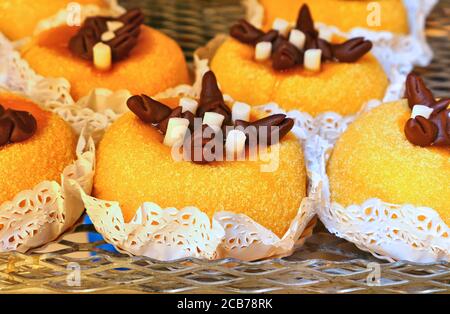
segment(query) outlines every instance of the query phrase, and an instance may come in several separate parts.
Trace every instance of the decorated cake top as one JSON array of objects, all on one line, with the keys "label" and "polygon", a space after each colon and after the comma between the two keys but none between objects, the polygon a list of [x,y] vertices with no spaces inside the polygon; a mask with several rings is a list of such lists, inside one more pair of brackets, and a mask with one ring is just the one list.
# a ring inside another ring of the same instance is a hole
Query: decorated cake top
[{"label": "decorated cake top", "polygon": [[108,70],[111,66],[112,62],[117,62],[127,57],[132,49],[137,45],[140,32],[140,27],[144,20],[144,14],[138,9],[128,11],[119,17],[111,17],[97,16],[87,18],[75,36],[72,37],[69,42],[69,49],[75,55],[86,60],[92,61],[96,67],[101,70]]},{"label": "decorated cake top", "polygon": [[410,143],[423,147],[432,146],[441,146],[450,147],[450,109],[448,108],[450,104],[450,98],[436,100],[431,91],[426,86],[421,78],[412,72],[407,76],[405,97],[407,98],[409,106],[412,110],[411,118],[407,122],[404,129],[406,137]]},{"label": "decorated cake top", "polygon": [[272,58],[272,68],[278,71],[287,70],[303,65],[305,69],[316,71],[320,70],[321,62],[356,62],[372,49],[372,42],[360,37],[351,39],[339,44],[330,43],[331,38],[330,34],[323,34],[315,29],[313,20],[309,9],[307,5],[303,5],[300,10],[296,24],[291,26],[288,21],[281,19],[276,19],[273,24],[272,29],[267,32],[263,32],[244,20],[241,20],[231,28],[230,35],[234,38],[243,43],[255,46],[255,60],[262,61]]},{"label": "decorated cake top", "polygon": [[16,143],[24,141],[28,139],[34,135],[36,131],[37,127],[37,123],[35,118],[28,112],[24,111],[20,111],[12,109],[5,109],[0,103],[0,147],[4,146],[11,143]]},{"label": "decorated cake top", "polygon": [[159,130],[164,136],[164,144],[171,147],[182,146],[185,159],[200,164],[224,160],[224,155],[231,156],[243,156],[251,154],[250,150],[264,146],[274,145],[290,131],[294,125],[294,121],[283,114],[276,114],[254,121],[250,121],[251,106],[236,101],[231,109],[228,107],[218,86],[214,72],[210,71],[203,76],[201,93],[198,102],[190,98],[180,98],[179,106],[174,109],[145,95],[135,95],[128,99],[127,104],[130,110],[143,122],[151,125]]}]

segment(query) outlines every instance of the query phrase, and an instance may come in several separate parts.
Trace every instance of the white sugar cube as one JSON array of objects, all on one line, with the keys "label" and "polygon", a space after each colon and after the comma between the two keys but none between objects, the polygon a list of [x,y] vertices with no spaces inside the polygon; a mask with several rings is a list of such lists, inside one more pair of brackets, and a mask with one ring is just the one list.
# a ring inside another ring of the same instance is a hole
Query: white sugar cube
[{"label": "white sugar cube", "polygon": [[272,47],[272,43],[270,42],[258,42],[260,43],[256,44],[255,51],[255,59],[258,61],[263,61],[269,59],[271,55]]},{"label": "white sugar cube", "polygon": [[101,42],[98,42],[93,48],[93,59],[94,65],[97,69],[102,70],[108,70],[111,68],[112,62],[112,55],[110,46],[107,45]]},{"label": "white sugar cube", "polygon": [[309,49],[305,51],[304,58],[304,65],[305,69],[313,71],[319,71],[321,67],[321,59],[322,51],[319,49]]},{"label": "white sugar cube", "polygon": [[104,42],[106,42],[112,40],[114,37],[115,39],[115,33],[111,31],[106,31],[108,32],[104,32],[101,36],[101,40]]},{"label": "white sugar cube", "polygon": [[305,34],[301,31],[297,29],[292,29],[289,36],[289,42],[299,49],[302,50],[303,50],[305,44],[306,38]]},{"label": "white sugar cube", "polygon": [[246,136],[244,132],[239,130],[232,130],[228,132],[228,133],[225,144],[225,149],[228,155],[234,156],[234,154],[241,155],[245,148]]},{"label": "white sugar cube", "polygon": [[249,121],[250,117],[251,106],[245,103],[239,102],[236,101],[233,105],[232,110],[232,121],[234,122],[237,120]]},{"label": "white sugar cube", "polygon": [[198,102],[195,100],[190,98],[184,97],[180,99],[179,104],[182,108],[182,112],[185,113],[183,112],[189,111],[194,114],[196,113],[198,106]]},{"label": "white sugar cube", "polygon": [[189,126],[189,120],[184,118],[170,118],[168,122],[167,130],[164,139],[164,145],[171,147],[175,145],[177,145],[183,141],[187,130]]},{"label": "white sugar cube", "polygon": [[219,129],[222,125],[225,117],[223,115],[213,112],[207,112],[204,114],[203,123],[213,128],[215,127],[219,127]]},{"label": "white sugar cube", "polygon": [[432,108],[422,105],[414,105],[412,111],[411,118],[416,118],[417,116],[421,116],[427,119],[430,117],[434,110]]},{"label": "white sugar cube", "polygon": [[119,21],[107,21],[107,29],[112,32],[114,32],[119,29],[123,27],[124,25],[125,24]]},{"label": "white sugar cube", "polygon": [[272,28],[273,29],[278,31],[280,35],[287,36],[289,32],[291,27],[289,22],[286,20],[280,18],[276,18],[273,23]]}]

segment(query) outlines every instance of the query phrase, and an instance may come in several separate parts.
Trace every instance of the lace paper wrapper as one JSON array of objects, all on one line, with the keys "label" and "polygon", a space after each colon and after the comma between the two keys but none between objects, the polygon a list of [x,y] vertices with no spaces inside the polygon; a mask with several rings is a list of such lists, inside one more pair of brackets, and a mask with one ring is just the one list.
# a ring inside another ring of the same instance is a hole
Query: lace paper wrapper
[{"label": "lace paper wrapper", "polygon": [[370,199],[361,204],[357,204],[345,207],[331,200],[330,190],[326,167],[329,156],[337,140],[354,118],[343,117],[336,113],[327,113],[316,117],[314,135],[308,143],[315,155],[312,159],[315,163],[314,168],[316,172],[320,174],[323,185],[323,205],[318,212],[321,220],[330,232],[353,243],[362,250],[369,252],[378,258],[390,261],[401,260],[423,263],[442,261],[450,261],[450,229],[435,210],[431,208],[415,206],[407,204],[391,204],[378,199]]},{"label": "lace paper wrapper", "polygon": [[72,227],[81,216],[84,211],[84,206],[80,196],[80,189],[86,193],[90,193],[92,189],[95,159],[95,147],[93,142],[82,134],[79,139],[76,150],[77,159],[70,165],[66,167],[61,175],[61,184],[54,181],[44,181],[38,184],[31,189],[19,192],[13,199],[0,204],[0,253],[13,250],[24,252],[31,248],[38,247],[56,239],[65,231]]},{"label": "lace paper wrapper", "polygon": [[[438,0],[403,0],[403,3],[407,10],[410,33],[407,35],[397,35],[390,32],[377,32],[361,27],[355,28],[346,33],[331,25],[328,26],[321,23],[316,23],[319,29],[325,29],[333,34],[347,38],[364,37],[372,41],[374,45],[372,52],[380,61],[383,65],[386,72],[389,73],[394,66],[395,71],[403,75],[407,75],[412,70],[414,66],[427,66],[431,61],[433,54],[426,40],[425,31],[425,25],[426,19],[435,5],[437,4]],[[258,0],[243,0],[243,4],[247,8],[246,17],[248,21],[257,27],[262,27],[264,20],[264,7],[260,4]],[[391,98],[385,100],[394,100],[399,98]]]},{"label": "lace paper wrapper", "polygon": [[[188,257],[207,259],[215,259],[229,257],[245,260],[256,260],[271,257],[288,255],[310,235],[314,226],[316,210],[321,189],[318,182],[310,180],[310,196],[303,199],[296,215],[285,235],[281,238],[243,214],[236,214],[224,211],[216,213],[212,219],[196,207],[188,207],[180,209],[172,208],[162,208],[157,204],[149,202],[142,205],[137,211],[136,215],[129,223],[125,223],[118,202],[97,199],[82,192],[82,196],[88,213],[97,231],[102,234],[106,241],[112,244],[120,251],[127,254],[145,256],[165,261]],[[302,143],[308,137],[313,119],[308,114],[297,112],[286,113],[297,119],[293,131]],[[199,91],[195,86],[181,85],[155,96],[159,98],[189,96],[194,97],[198,95]],[[260,108],[268,113],[273,112],[283,112],[274,104],[269,104]],[[232,102],[231,97],[225,96],[226,100]]]}]

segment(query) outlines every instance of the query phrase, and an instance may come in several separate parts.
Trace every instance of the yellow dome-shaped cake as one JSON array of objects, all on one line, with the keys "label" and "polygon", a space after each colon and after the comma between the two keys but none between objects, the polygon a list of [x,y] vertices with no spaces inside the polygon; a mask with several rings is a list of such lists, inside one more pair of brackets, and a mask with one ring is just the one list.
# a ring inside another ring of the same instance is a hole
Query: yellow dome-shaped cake
[{"label": "yellow dome-shaped cake", "polygon": [[[37,73],[49,77],[65,77],[71,84],[71,93],[74,98],[78,99],[86,95],[94,88],[107,88],[113,90],[126,89],[133,93],[144,93],[152,95],[177,85],[189,82],[188,70],[182,51],[176,42],[160,32],[149,27],[140,25],[143,19],[143,15],[135,10],[124,14],[125,18],[120,18],[112,21],[123,25],[117,31],[108,30],[106,25],[116,25],[99,16],[87,20],[82,27],[61,26],[42,32],[28,45],[23,50],[23,56]],[[103,48],[108,47],[110,55],[110,69],[100,69],[95,65],[93,49],[97,44]],[[108,37],[104,44],[99,38],[104,35]],[[133,19],[128,21],[126,15],[131,15]]]},{"label": "yellow dome-shaped cake", "polygon": [[[172,117],[182,117],[180,107],[168,111],[167,106],[175,107],[179,99],[160,100],[168,106],[161,104],[145,96],[133,96],[127,103],[135,114],[127,113],[114,123],[107,131],[98,148],[96,170],[94,182],[94,196],[101,199],[118,201],[122,209],[125,220],[129,221],[143,202],[153,202],[162,207],[175,207],[179,209],[188,206],[196,206],[211,217],[217,212],[226,211],[245,214],[263,226],[271,230],[280,237],[284,234],[295,216],[306,193],[306,172],[301,145],[292,133],[280,139],[278,166],[273,172],[262,172],[260,167],[268,161],[256,160],[214,161],[208,164],[188,161],[174,161],[171,152],[171,148],[163,144],[168,136],[171,122],[169,121],[166,133],[162,132],[162,122],[158,123],[160,130],[142,120],[146,117],[145,112],[156,115],[156,105],[164,109]],[[205,100],[209,96],[201,96],[197,113],[198,118],[203,111],[205,124],[211,112],[222,112],[218,115],[228,115],[225,108],[217,109],[218,102],[224,104],[222,95]],[[291,128],[294,122],[282,116],[282,124]]]},{"label": "yellow dome-shaped cake", "polygon": [[103,8],[106,4],[104,0],[79,0],[75,1],[69,0],[2,0],[0,3],[0,13],[2,17],[0,21],[0,31],[12,40],[16,40],[27,36],[31,36],[39,21],[50,17],[56,14],[61,10],[66,8],[71,3],[75,2],[81,5],[90,4],[96,5]]},{"label": "yellow dome-shaped cake", "polygon": [[70,126],[56,115],[42,110],[37,105],[26,99],[12,94],[0,93],[0,173],[0,204],[13,198],[18,192],[32,188],[41,182],[47,180],[60,181],[62,170],[75,159],[76,138]]},{"label": "yellow dome-shaped cake", "polygon": [[[351,1],[345,0],[283,0],[279,1],[269,0],[260,0],[261,5],[264,7],[264,21],[265,29],[269,29],[272,25],[276,18],[282,18],[291,21],[295,21],[295,14],[302,5],[307,4],[311,9],[312,13],[317,21],[330,25],[336,26],[343,31],[348,31],[356,27],[366,28],[375,31],[388,31],[400,34],[407,34],[409,30],[407,11],[402,0],[376,0],[378,1],[366,0]],[[379,18],[376,16],[379,12]]]},{"label": "yellow dome-shaped cake", "polygon": [[[315,115],[328,111],[334,111],[344,115],[353,114],[359,110],[364,103],[371,99],[383,99],[388,83],[386,75],[377,60],[371,55],[366,55],[356,63],[330,63],[324,64],[321,73],[313,73],[301,68],[285,72],[276,72],[266,63],[259,63],[254,61],[254,49],[241,43],[231,37],[219,48],[212,61],[211,67],[217,76],[223,91],[233,97],[253,105],[261,105],[273,101],[280,105],[286,110],[300,110]],[[251,81],[251,87],[254,93],[248,93],[248,85]]]},{"label": "yellow dome-shaped cake", "polygon": [[[411,204],[415,206],[423,206],[432,208],[437,211],[446,224],[450,226],[450,196],[449,191],[450,185],[450,110],[444,108],[450,101],[436,105],[432,100],[428,108],[434,108],[434,112],[428,118],[420,115],[428,115],[431,110],[418,111],[420,107],[413,109],[413,116],[406,100],[384,104],[364,114],[353,123],[349,127],[338,141],[332,154],[328,167],[332,201],[347,206],[354,204],[361,204],[365,201],[372,198],[378,198],[385,202],[396,204]],[[425,106],[411,101],[410,106]]]},{"label": "yellow dome-shaped cake", "polygon": [[[366,53],[373,47],[371,43],[361,38],[352,39],[340,44],[332,43],[318,37],[318,32],[314,30],[312,20],[306,7],[302,7],[297,27],[281,36],[282,30],[273,30],[264,33],[242,20],[231,29],[231,38],[227,39],[218,49],[212,59],[211,68],[216,74],[222,89],[225,93],[252,105],[261,105],[273,101],[286,110],[300,110],[315,115],[328,111],[334,111],[344,115],[355,114],[363,104],[372,99],[382,99],[388,86],[388,79],[382,67],[374,56]],[[262,61],[258,55],[268,53]],[[250,85],[253,92],[247,92]],[[311,68],[311,63],[316,64],[315,68]]]}]

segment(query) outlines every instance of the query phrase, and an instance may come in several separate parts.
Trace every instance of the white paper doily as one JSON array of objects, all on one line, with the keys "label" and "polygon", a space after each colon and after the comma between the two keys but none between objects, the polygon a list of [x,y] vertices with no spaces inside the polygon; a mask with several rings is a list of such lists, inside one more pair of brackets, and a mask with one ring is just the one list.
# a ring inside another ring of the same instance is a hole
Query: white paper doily
[{"label": "white paper doily", "polygon": [[370,199],[361,204],[357,204],[345,207],[337,203],[331,201],[329,181],[326,171],[327,162],[331,152],[337,140],[354,118],[343,117],[336,113],[326,113],[316,118],[315,136],[308,138],[307,143],[311,148],[316,157],[310,158],[316,163],[314,167],[315,171],[320,174],[323,185],[323,206],[319,208],[318,216],[330,232],[353,243],[362,250],[367,251],[379,258],[390,261],[399,260],[406,260],[414,262],[426,263],[440,261],[450,261],[450,229],[435,210],[431,208],[414,206],[407,204],[391,204],[378,199]]},{"label": "white paper doily", "polygon": [[7,201],[0,204],[0,252],[15,250],[24,252],[31,248],[38,247],[56,239],[79,219],[84,211],[84,206],[80,196],[80,188],[86,193],[90,193],[92,189],[94,167],[95,163],[95,147],[93,142],[82,134],[79,139],[76,150],[77,159],[63,170],[61,177],[61,184],[54,181],[43,181],[31,189],[19,192],[11,201]]}]

